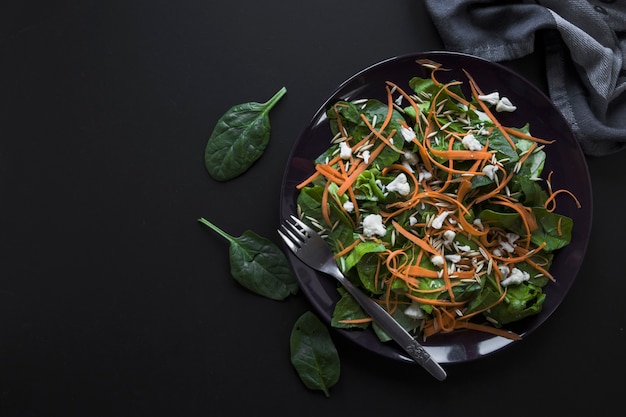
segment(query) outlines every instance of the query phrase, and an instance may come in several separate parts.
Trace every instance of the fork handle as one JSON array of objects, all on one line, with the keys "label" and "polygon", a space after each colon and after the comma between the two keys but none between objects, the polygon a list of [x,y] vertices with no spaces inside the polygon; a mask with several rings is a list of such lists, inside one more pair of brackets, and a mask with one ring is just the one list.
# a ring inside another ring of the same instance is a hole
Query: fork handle
[{"label": "fork handle", "polygon": [[360,305],[371,317],[393,340],[397,342],[410,357],[417,363],[423,367],[432,375],[439,380],[443,382],[447,375],[445,371],[431,356],[422,345],[417,342],[385,309],[364,293],[357,288],[341,273],[337,273],[335,277],[356,300]]}]

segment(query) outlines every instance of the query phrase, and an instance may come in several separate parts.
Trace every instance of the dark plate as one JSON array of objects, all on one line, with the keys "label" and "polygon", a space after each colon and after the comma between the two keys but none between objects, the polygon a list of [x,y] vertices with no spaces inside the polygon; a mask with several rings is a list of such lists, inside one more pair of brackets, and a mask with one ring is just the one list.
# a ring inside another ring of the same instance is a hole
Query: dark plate
[{"label": "dark plate", "polygon": [[[518,110],[511,113],[499,113],[499,119],[504,125],[520,127],[529,122],[532,135],[557,140],[554,144],[546,146],[547,159],[543,174],[553,171],[552,185],[556,189],[564,188],[573,192],[583,206],[579,209],[571,198],[559,198],[557,212],[575,219],[571,244],[557,252],[550,270],[557,282],[548,284],[545,289],[546,299],[541,313],[510,325],[508,329],[526,337],[549,317],[563,300],[579,272],[590,237],[592,216],[592,192],[586,160],[568,124],[546,96],[521,76],[502,65],[464,54],[445,52],[426,52],[391,58],[373,65],[354,75],[337,88],[315,114],[294,145],[283,178],[280,208],[281,220],[295,213],[297,192],[295,186],[313,172],[313,160],[330,145],[330,131],[325,112],[338,99],[376,98],[385,102],[385,81],[391,81],[408,90],[408,80],[414,76],[427,77],[427,72],[416,63],[416,59],[428,58],[441,64],[452,71],[437,73],[440,81],[465,80],[462,70],[467,70],[486,93],[497,90],[501,96],[509,97]],[[434,359],[443,364],[471,361],[493,353],[515,342],[502,337],[469,330],[460,330],[430,337],[423,343]],[[303,292],[319,315],[329,323],[338,296],[335,280],[310,269],[289,252],[288,256]],[[385,357],[413,363],[394,343],[381,343],[372,331],[338,330],[337,331],[361,347]]]}]

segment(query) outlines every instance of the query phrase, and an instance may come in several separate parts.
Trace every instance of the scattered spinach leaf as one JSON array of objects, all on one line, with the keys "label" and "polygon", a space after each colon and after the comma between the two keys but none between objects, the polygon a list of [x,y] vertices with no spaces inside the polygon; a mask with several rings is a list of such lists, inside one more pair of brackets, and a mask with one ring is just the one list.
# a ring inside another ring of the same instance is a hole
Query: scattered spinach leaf
[{"label": "scattered spinach leaf", "polygon": [[247,229],[240,237],[234,237],[228,234],[204,218],[198,220],[219,234],[230,242],[229,256],[230,260],[230,269],[232,277],[245,287],[258,294],[274,300],[283,300],[291,294],[296,294],[299,287],[286,258],[281,249],[271,241]]},{"label": "scattered spinach leaf", "polygon": [[249,102],[233,106],[219,119],[206,145],[204,160],[207,171],[215,180],[222,181],[229,180],[242,174],[263,154],[269,141],[270,129],[269,112],[286,92],[286,88],[282,87],[276,94],[265,103]]},{"label": "scattered spinach leaf", "polygon": [[329,389],[339,381],[340,371],[340,361],[338,353],[327,328],[314,313],[307,311],[296,321],[292,330],[290,339],[291,361],[301,379],[307,388],[321,390],[328,398],[330,395]]}]

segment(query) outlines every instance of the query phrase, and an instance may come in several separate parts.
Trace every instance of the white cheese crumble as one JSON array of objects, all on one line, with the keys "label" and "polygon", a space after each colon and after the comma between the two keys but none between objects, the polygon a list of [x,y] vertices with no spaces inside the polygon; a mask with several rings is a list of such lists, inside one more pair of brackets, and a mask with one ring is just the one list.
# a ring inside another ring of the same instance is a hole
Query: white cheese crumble
[{"label": "white cheese crumble", "polygon": [[471,134],[467,134],[462,140],[462,143],[465,149],[467,149],[471,151],[478,151],[482,149],[483,145],[476,139],[474,135],[470,133]]},{"label": "white cheese crumble", "polygon": [[344,160],[350,159],[352,155],[352,150],[346,142],[342,142],[339,144],[340,152],[340,157]]},{"label": "white cheese crumble", "polygon": [[384,236],[386,233],[385,225],[384,227],[382,220],[382,216],[377,214],[369,214],[363,219],[362,224],[363,228],[363,232],[366,236],[371,237],[374,235]]},{"label": "white cheese crumble", "polygon": [[346,201],[343,205],[343,207],[346,211],[350,213],[353,212],[354,208],[354,204],[350,201]]},{"label": "white cheese crumble", "polygon": [[367,149],[360,154],[360,156],[367,165],[369,162],[370,156],[371,156],[369,151]]},{"label": "white cheese crumble", "polygon": [[406,175],[404,173],[400,173],[394,180],[387,184],[386,189],[389,191],[394,191],[399,193],[400,195],[405,196],[409,194],[410,190],[410,184],[408,183]]},{"label": "white cheese crumble", "polygon": [[529,273],[521,270],[517,268],[513,268],[509,276],[501,281],[501,285],[505,287],[512,285],[519,284],[523,282],[528,281],[530,277]]}]

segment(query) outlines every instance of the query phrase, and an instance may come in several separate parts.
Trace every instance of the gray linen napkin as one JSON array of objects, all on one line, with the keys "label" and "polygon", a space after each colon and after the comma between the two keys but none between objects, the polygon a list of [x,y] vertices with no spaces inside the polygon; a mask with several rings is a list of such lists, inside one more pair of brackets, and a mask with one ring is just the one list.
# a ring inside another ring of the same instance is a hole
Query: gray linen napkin
[{"label": "gray linen napkin", "polygon": [[520,58],[533,52],[535,45],[535,37],[544,44],[546,64],[546,76],[550,98],[570,124],[585,154],[593,156],[604,156],[622,149],[626,146],[626,0],[607,0],[601,1],[567,0],[508,1],[486,0],[425,0],[426,6],[447,50],[462,52],[482,57],[492,61],[502,61]]}]

